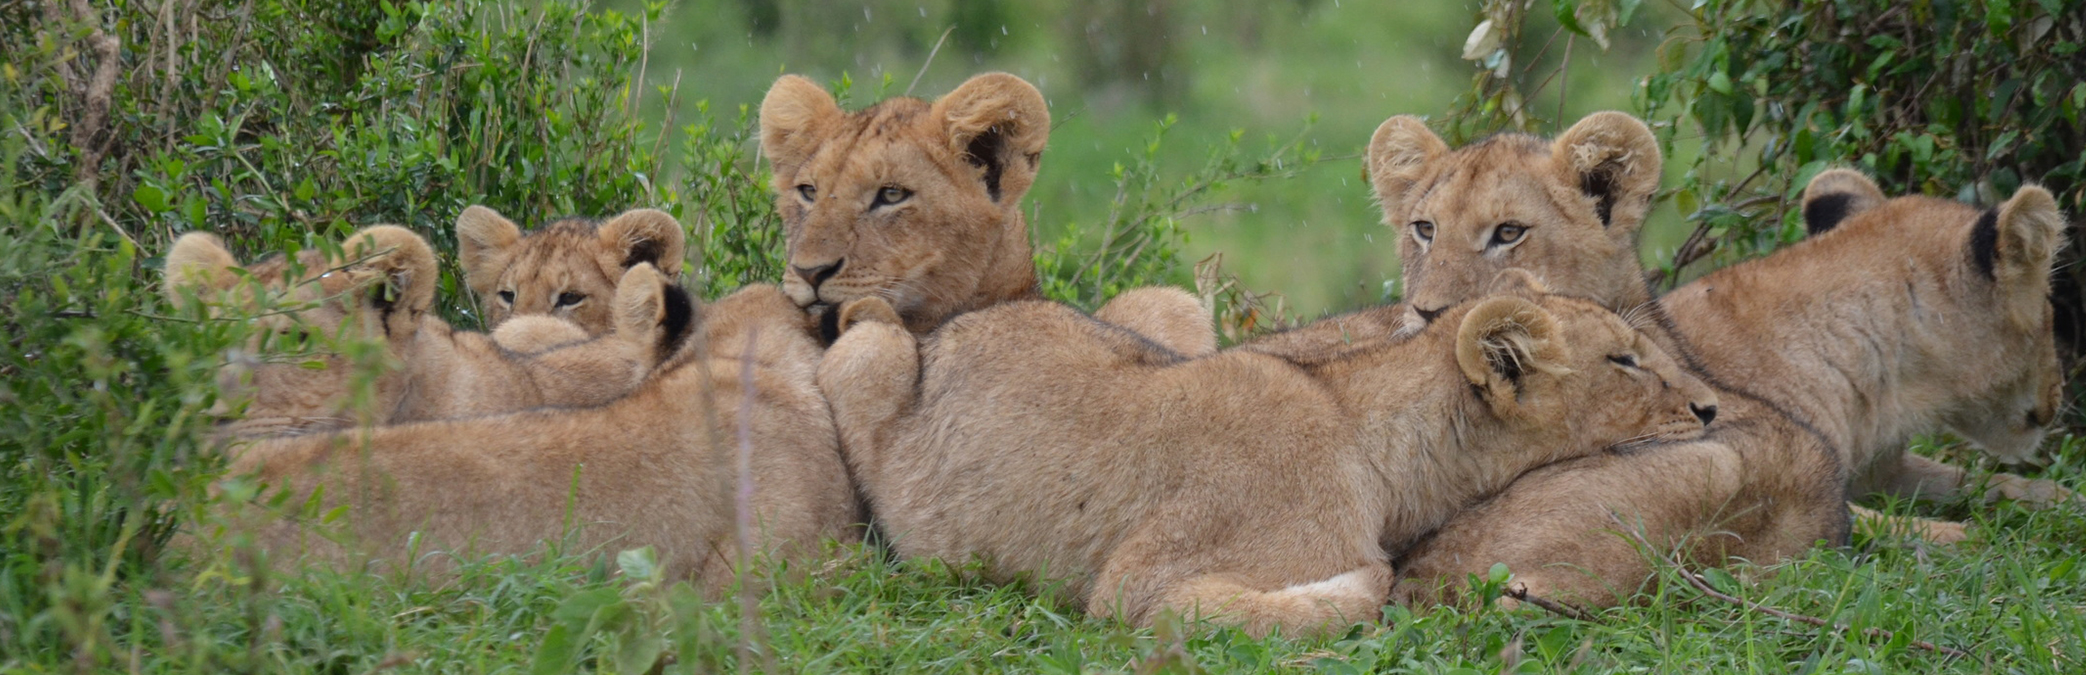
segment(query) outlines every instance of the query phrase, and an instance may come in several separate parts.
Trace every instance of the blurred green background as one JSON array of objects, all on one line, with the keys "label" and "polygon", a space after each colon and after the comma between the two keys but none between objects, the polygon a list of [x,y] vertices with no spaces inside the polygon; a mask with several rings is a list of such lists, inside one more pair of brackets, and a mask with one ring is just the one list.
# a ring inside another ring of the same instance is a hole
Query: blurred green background
[{"label": "blurred green background", "polygon": [[[1231,185],[1213,200],[1231,207],[1186,218],[1185,263],[1221,253],[1224,268],[1251,290],[1279,292],[1290,310],[1304,317],[1381,302],[1397,272],[1397,259],[1361,174],[1359,155],[1376,126],[1393,114],[1415,114],[1439,119],[1472,90],[1478,66],[1461,58],[1465,40],[1482,15],[1479,2],[1368,2],[1352,0],[1273,0],[1268,2],[1048,0],[880,0],[837,2],[794,0],[685,0],[668,4],[646,50],[647,112],[655,120],[668,114],[666,91],[678,86],[674,114],[687,117],[705,100],[714,111],[757,106],[768,85],[782,73],[798,73],[829,83],[848,78],[851,108],[906,91],[931,100],[978,72],[1003,69],[1036,83],[1050,101],[1054,128],[1039,180],[1029,199],[1037,242],[1054,242],[1072,225],[1105,218],[1114,186],[1110,169],[1131,159],[1166,113],[1179,116],[1160,151],[1161,171],[1188,172],[1231,132],[1242,129],[1248,152],[1299,138],[1321,151],[1322,160],[1296,177]],[[1605,52],[1587,38],[1542,39],[1555,32],[1555,18],[1536,11],[1527,18],[1521,60],[1534,81],[1521,83],[1542,133],[1552,133],[1590,111],[1627,108],[1640,78],[1657,70],[1652,60],[1663,30],[1681,18],[1671,7],[1645,5],[1627,27],[1614,29]],[[1653,216],[1642,252],[1647,260],[1666,259],[1687,230],[1668,206]],[[613,0],[602,7],[632,13],[644,11],[643,0]],[[1542,82],[1566,60],[1570,62],[1556,82]]]}]

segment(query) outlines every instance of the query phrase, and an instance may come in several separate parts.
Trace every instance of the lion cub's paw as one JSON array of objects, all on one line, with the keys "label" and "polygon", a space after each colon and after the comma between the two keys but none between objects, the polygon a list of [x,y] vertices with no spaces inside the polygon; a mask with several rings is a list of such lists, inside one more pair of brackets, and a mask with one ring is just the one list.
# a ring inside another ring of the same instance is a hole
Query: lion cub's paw
[{"label": "lion cub's paw", "polygon": [[857,323],[868,321],[899,325],[904,325],[895,309],[884,298],[871,296],[849,301],[841,306],[838,324],[839,332],[843,334]]},{"label": "lion cub's paw", "polygon": [[548,315],[521,315],[513,318],[501,324],[491,332],[490,337],[498,345],[507,350],[522,354],[535,354],[588,340],[589,336],[583,328],[569,321]]},{"label": "lion cub's paw", "polygon": [[2000,497],[2021,502],[2035,508],[2048,508],[2063,504],[2086,506],[2086,498],[2056,482],[2046,479],[2030,479],[2010,474],[1998,474],[1993,477],[1987,499]]}]

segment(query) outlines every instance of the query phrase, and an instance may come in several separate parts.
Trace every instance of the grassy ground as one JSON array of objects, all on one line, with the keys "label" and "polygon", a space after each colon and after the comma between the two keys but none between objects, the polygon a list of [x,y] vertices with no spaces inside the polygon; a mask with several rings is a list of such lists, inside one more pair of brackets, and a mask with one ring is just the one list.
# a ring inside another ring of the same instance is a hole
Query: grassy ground
[{"label": "grassy ground", "polygon": [[[2030,511],[2011,504],[1951,504],[1887,510],[1967,518],[1977,524],[1973,542],[1933,548],[1892,533],[1859,531],[1851,548],[1826,550],[1771,570],[1745,568],[1706,575],[1721,590],[1770,606],[1851,626],[1851,631],[1830,630],[1770,616],[1703,595],[1671,575],[1640,603],[1576,621],[1533,608],[1505,611],[1483,606],[1420,611],[1389,607],[1384,620],[1327,640],[1253,639],[1232,630],[1168,622],[1148,631],[1085,618],[1077,607],[1022,588],[980,584],[943,562],[893,562],[860,547],[835,549],[833,561],[759,600],[749,641],[736,602],[699,603],[684,589],[664,590],[637,556],[576,555],[536,564],[508,559],[471,564],[457,579],[436,585],[328,572],[254,577],[228,563],[175,587],[126,592],[110,599],[129,609],[109,619],[129,622],[140,640],[132,662],[100,665],[160,673],[229,669],[280,672],[541,672],[580,668],[614,669],[627,650],[637,664],[662,650],[675,654],[676,667],[730,669],[742,648],[753,648],[756,662],[780,672],[1328,672],[1820,672],[2077,672],[2086,666],[2086,566],[2079,565],[2086,524],[2078,510]],[[2086,467],[2086,444],[2068,438],[2046,475],[2077,485]],[[1950,657],[1910,646],[1914,639],[1962,650],[1968,658]],[[1892,631],[1894,639],[1861,635],[1870,628]],[[7,669],[38,667],[0,659]],[[559,631],[577,648],[559,648]]]}]

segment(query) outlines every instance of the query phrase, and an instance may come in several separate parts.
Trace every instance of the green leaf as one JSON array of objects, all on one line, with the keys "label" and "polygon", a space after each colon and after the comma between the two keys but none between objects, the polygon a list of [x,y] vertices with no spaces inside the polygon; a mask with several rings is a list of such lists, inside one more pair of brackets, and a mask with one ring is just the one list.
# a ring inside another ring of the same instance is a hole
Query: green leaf
[{"label": "green leaf", "polygon": [[1732,81],[1727,74],[1722,71],[1714,71],[1709,77],[1706,84],[1712,90],[1720,94],[1731,95],[1734,91],[1734,86]]},{"label": "green leaf", "polygon": [[659,568],[656,562],[656,554],[651,546],[621,551],[616,556],[618,567],[627,579],[647,581],[658,581]]},{"label": "green leaf", "polygon": [[558,675],[569,672],[576,650],[575,642],[564,624],[554,624],[544,636],[534,656],[530,671],[534,675]]},{"label": "green leaf", "polygon": [[141,184],[134,191],[133,198],[138,204],[154,214],[162,213],[170,209],[166,193],[161,189],[150,184]]},{"label": "green leaf", "polygon": [[1488,579],[1493,583],[1505,583],[1511,575],[1508,566],[1502,562],[1496,562],[1488,569]]}]

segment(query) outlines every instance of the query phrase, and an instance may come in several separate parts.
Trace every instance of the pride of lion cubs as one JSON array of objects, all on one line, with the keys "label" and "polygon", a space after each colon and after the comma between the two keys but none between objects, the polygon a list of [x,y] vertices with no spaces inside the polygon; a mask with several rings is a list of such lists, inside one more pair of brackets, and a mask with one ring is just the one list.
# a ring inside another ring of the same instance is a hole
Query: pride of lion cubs
[{"label": "pride of lion cubs", "polygon": [[[1970,486],[1965,470],[1904,451],[1913,435],[1948,429],[2003,460],[2030,460],[2057,414],[2063,387],[2045,292],[2068,225],[2048,191],[2029,185],[1992,210],[1918,196],[1889,198],[1859,172],[1822,172],[1803,193],[1807,240],[1653,297],[1635,249],[1661,175],[1661,155],[1647,126],[1623,113],[1592,114],[1552,140],[1510,133],[1451,149],[1415,117],[1391,117],[1368,142],[1366,172],[1402,259],[1406,302],[1338,316],[1220,350],[1208,309],[1180,289],[1139,288],[1089,314],[1040,298],[1022,208],[1052,125],[1042,95],[1023,79],[981,74],[934,103],[901,97],[850,113],[803,77],[781,77],[760,107],[760,136],[788,243],[786,278],[699,306],[678,284],[685,234],[669,214],[641,208],[599,223],[568,218],[529,232],[482,205],[457,217],[460,265],[492,334],[455,330],[432,313],[439,276],[435,252],[415,232],[380,224],[353,234],[332,257],[315,251],[243,266],[210,234],[183,235],[165,257],[169,299],[261,318],[256,343],[228,355],[220,375],[232,480],[256,481],[316,509],[227,516],[276,560],[438,573],[466,557],[653,548],[667,571],[714,592],[812,566],[873,527],[897,557],[977,561],[989,579],[1030,579],[1097,615],[1145,625],[1166,611],[1263,633],[1322,634],[1378,618],[1386,602],[1455,602],[1466,576],[1505,562],[1518,592],[1587,606],[1627,602],[1655,578],[1644,543],[1691,566],[1776,562],[1846,541],[1857,517],[1943,543],[1966,536],[1960,523],[1895,520],[1848,505],[1867,493],[1948,498]],[[2080,500],[2056,483],[1997,474],[1992,492],[2041,505]],[[299,360],[269,355],[309,349],[315,335],[382,346]]]}]

